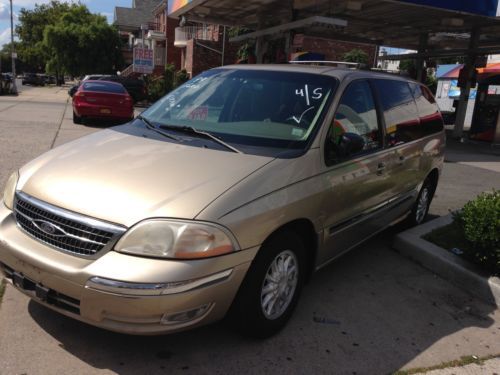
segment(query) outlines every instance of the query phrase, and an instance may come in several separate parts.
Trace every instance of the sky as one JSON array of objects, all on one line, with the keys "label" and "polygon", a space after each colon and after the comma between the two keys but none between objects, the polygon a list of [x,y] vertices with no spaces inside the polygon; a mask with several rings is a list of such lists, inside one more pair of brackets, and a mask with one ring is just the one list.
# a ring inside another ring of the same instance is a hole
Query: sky
[{"label": "sky", "polygon": [[[107,17],[109,23],[113,23],[113,15],[115,6],[131,7],[132,0],[80,0],[80,2],[84,4],[94,13],[99,13]],[[0,47],[4,44],[10,42],[10,5],[9,0],[0,0]],[[15,19],[21,8],[31,9],[35,7],[35,3],[39,4],[51,2],[48,0],[13,0],[13,11]]]}]

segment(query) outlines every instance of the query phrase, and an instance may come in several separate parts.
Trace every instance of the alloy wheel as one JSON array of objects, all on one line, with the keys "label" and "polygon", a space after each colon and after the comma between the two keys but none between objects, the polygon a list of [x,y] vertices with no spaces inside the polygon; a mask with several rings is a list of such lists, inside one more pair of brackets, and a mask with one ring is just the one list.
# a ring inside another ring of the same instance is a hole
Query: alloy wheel
[{"label": "alloy wheel", "polygon": [[299,278],[298,260],[295,254],[289,250],[285,250],[278,254],[271,263],[267,271],[262,285],[261,294],[261,306],[264,316],[268,319],[273,320],[279,318],[286,311],[294,296]]}]

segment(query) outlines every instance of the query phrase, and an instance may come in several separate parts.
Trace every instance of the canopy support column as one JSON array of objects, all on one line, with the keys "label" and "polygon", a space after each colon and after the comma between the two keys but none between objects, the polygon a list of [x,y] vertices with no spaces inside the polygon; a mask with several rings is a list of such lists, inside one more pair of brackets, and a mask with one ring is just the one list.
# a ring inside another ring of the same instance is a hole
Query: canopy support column
[{"label": "canopy support column", "polygon": [[[423,57],[420,57],[416,59],[416,79],[417,81],[425,83],[426,77],[426,71],[424,70],[425,60]],[[428,46],[428,33],[424,33],[420,35],[418,53],[423,55],[426,51]]]},{"label": "canopy support column", "polygon": [[[461,87],[459,101],[457,109],[455,124],[453,132],[453,138],[462,138],[467,110],[470,93],[472,86],[472,81],[475,71],[475,67],[476,53],[469,53],[466,58],[466,62],[463,68],[467,79],[465,87]],[[478,47],[478,45],[480,34],[480,29],[479,28],[472,30],[469,43],[469,51],[472,51]]]}]

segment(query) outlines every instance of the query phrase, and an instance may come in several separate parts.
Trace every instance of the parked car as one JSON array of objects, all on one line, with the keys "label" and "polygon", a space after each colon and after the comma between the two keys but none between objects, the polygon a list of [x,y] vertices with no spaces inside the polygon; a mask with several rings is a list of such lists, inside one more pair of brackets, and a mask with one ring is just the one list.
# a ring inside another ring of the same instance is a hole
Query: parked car
[{"label": "parked car", "polygon": [[6,72],[8,73],[0,73],[0,80],[4,82],[5,83],[11,83],[13,81],[12,77],[12,73]]},{"label": "parked car", "polygon": [[45,78],[45,83],[48,84],[54,84],[54,86],[57,82],[56,81],[56,77],[52,75],[47,75],[43,78]]},{"label": "parked car", "polygon": [[82,83],[88,80],[98,80],[106,75],[100,74],[95,74],[93,75],[87,75],[83,77],[81,81],[71,87],[70,88],[68,91],[68,95],[71,97],[73,97]]},{"label": "parked car", "polygon": [[208,70],[158,101],[132,122],[97,133],[56,148],[27,164],[9,178],[0,210],[0,265],[7,277],[18,289],[36,301],[67,316],[109,330],[137,334],[164,334],[204,325],[227,317],[232,324],[247,335],[266,337],[280,330],[292,315],[303,286],[312,273],[402,218],[415,225],[424,221],[437,186],[442,165],[445,142],[442,117],[430,91],[420,83],[400,77],[365,71],[294,65],[239,65]]},{"label": "parked car", "polygon": [[135,102],[141,101],[147,99],[147,89],[145,84],[142,80],[135,78],[130,78],[113,75],[94,74],[92,75],[87,75],[83,78],[81,82],[76,85],[72,86],[68,91],[68,95],[72,97],[78,89],[81,83],[90,80],[102,80],[120,83],[124,86],[127,91],[131,96]]},{"label": "parked car", "polygon": [[75,93],[76,93],[80,86],[80,82],[79,84],[74,85],[69,88],[71,89],[68,89],[68,95],[71,97],[73,97]]},{"label": "parked car", "polygon": [[446,125],[454,125],[456,120],[456,111],[442,111],[442,114],[445,126]]},{"label": "parked car", "polygon": [[3,95],[10,94],[12,90],[12,81],[13,83],[12,74],[10,73],[0,73],[0,95]]},{"label": "parked car", "polygon": [[73,97],[73,122],[76,124],[81,124],[90,119],[99,120],[110,120],[122,122],[127,122],[133,119],[134,115],[134,111],[132,98],[121,84],[113,82],[88,80],[82,83]]},{"label": "parked car", "polygon": [[133,98],[134,102],[138,102],[147,99],[148,95],[145,83],[143,80],[135,78],[118,76],[119,75],[107,75],[99,78],[100,80],[104,80],[109,81],[121,83],[125,87],[127,91]]},{"label": "parked car", "polygon": [[25,73],[22,79],[22,85],[42,86],[46,85],[45,84],[45,81],[42,75],[37,74],[33,73]]}]

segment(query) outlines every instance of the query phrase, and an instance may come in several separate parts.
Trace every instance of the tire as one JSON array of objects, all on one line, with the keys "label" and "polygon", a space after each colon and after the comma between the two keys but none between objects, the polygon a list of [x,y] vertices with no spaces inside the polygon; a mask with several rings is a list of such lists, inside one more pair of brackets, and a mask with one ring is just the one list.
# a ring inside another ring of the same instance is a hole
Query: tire
[{"label": "tire", "polygon": [[408,217],[407,221],[410,226],[414,226],[422,224],[425,220],[429,211],[429,208],[433,198],[434,193],[436,188],[431,180],[428,177],[424,182],[416,200]]},{"label": "tire", "polygon": [[[306,271],[305,266],[305,250],[302,239],[293,232],[284,231],[278,233],[265,242],[251,265],[229,312],[229,321],[233,328],[246,336],[257,338],[267,338],[279,332],[286,324],[290,318],[297,304],[305,278]],[[277,268],[279,264],[286,265],[288,271],[286,275]],[[278,283],[270,280],[282,277]]]},{"label": "tire", "polygon": [[76,124],[82,124],[83,122],[81,117],[77,116],[75,112],[73,110],[73,123]]}]

